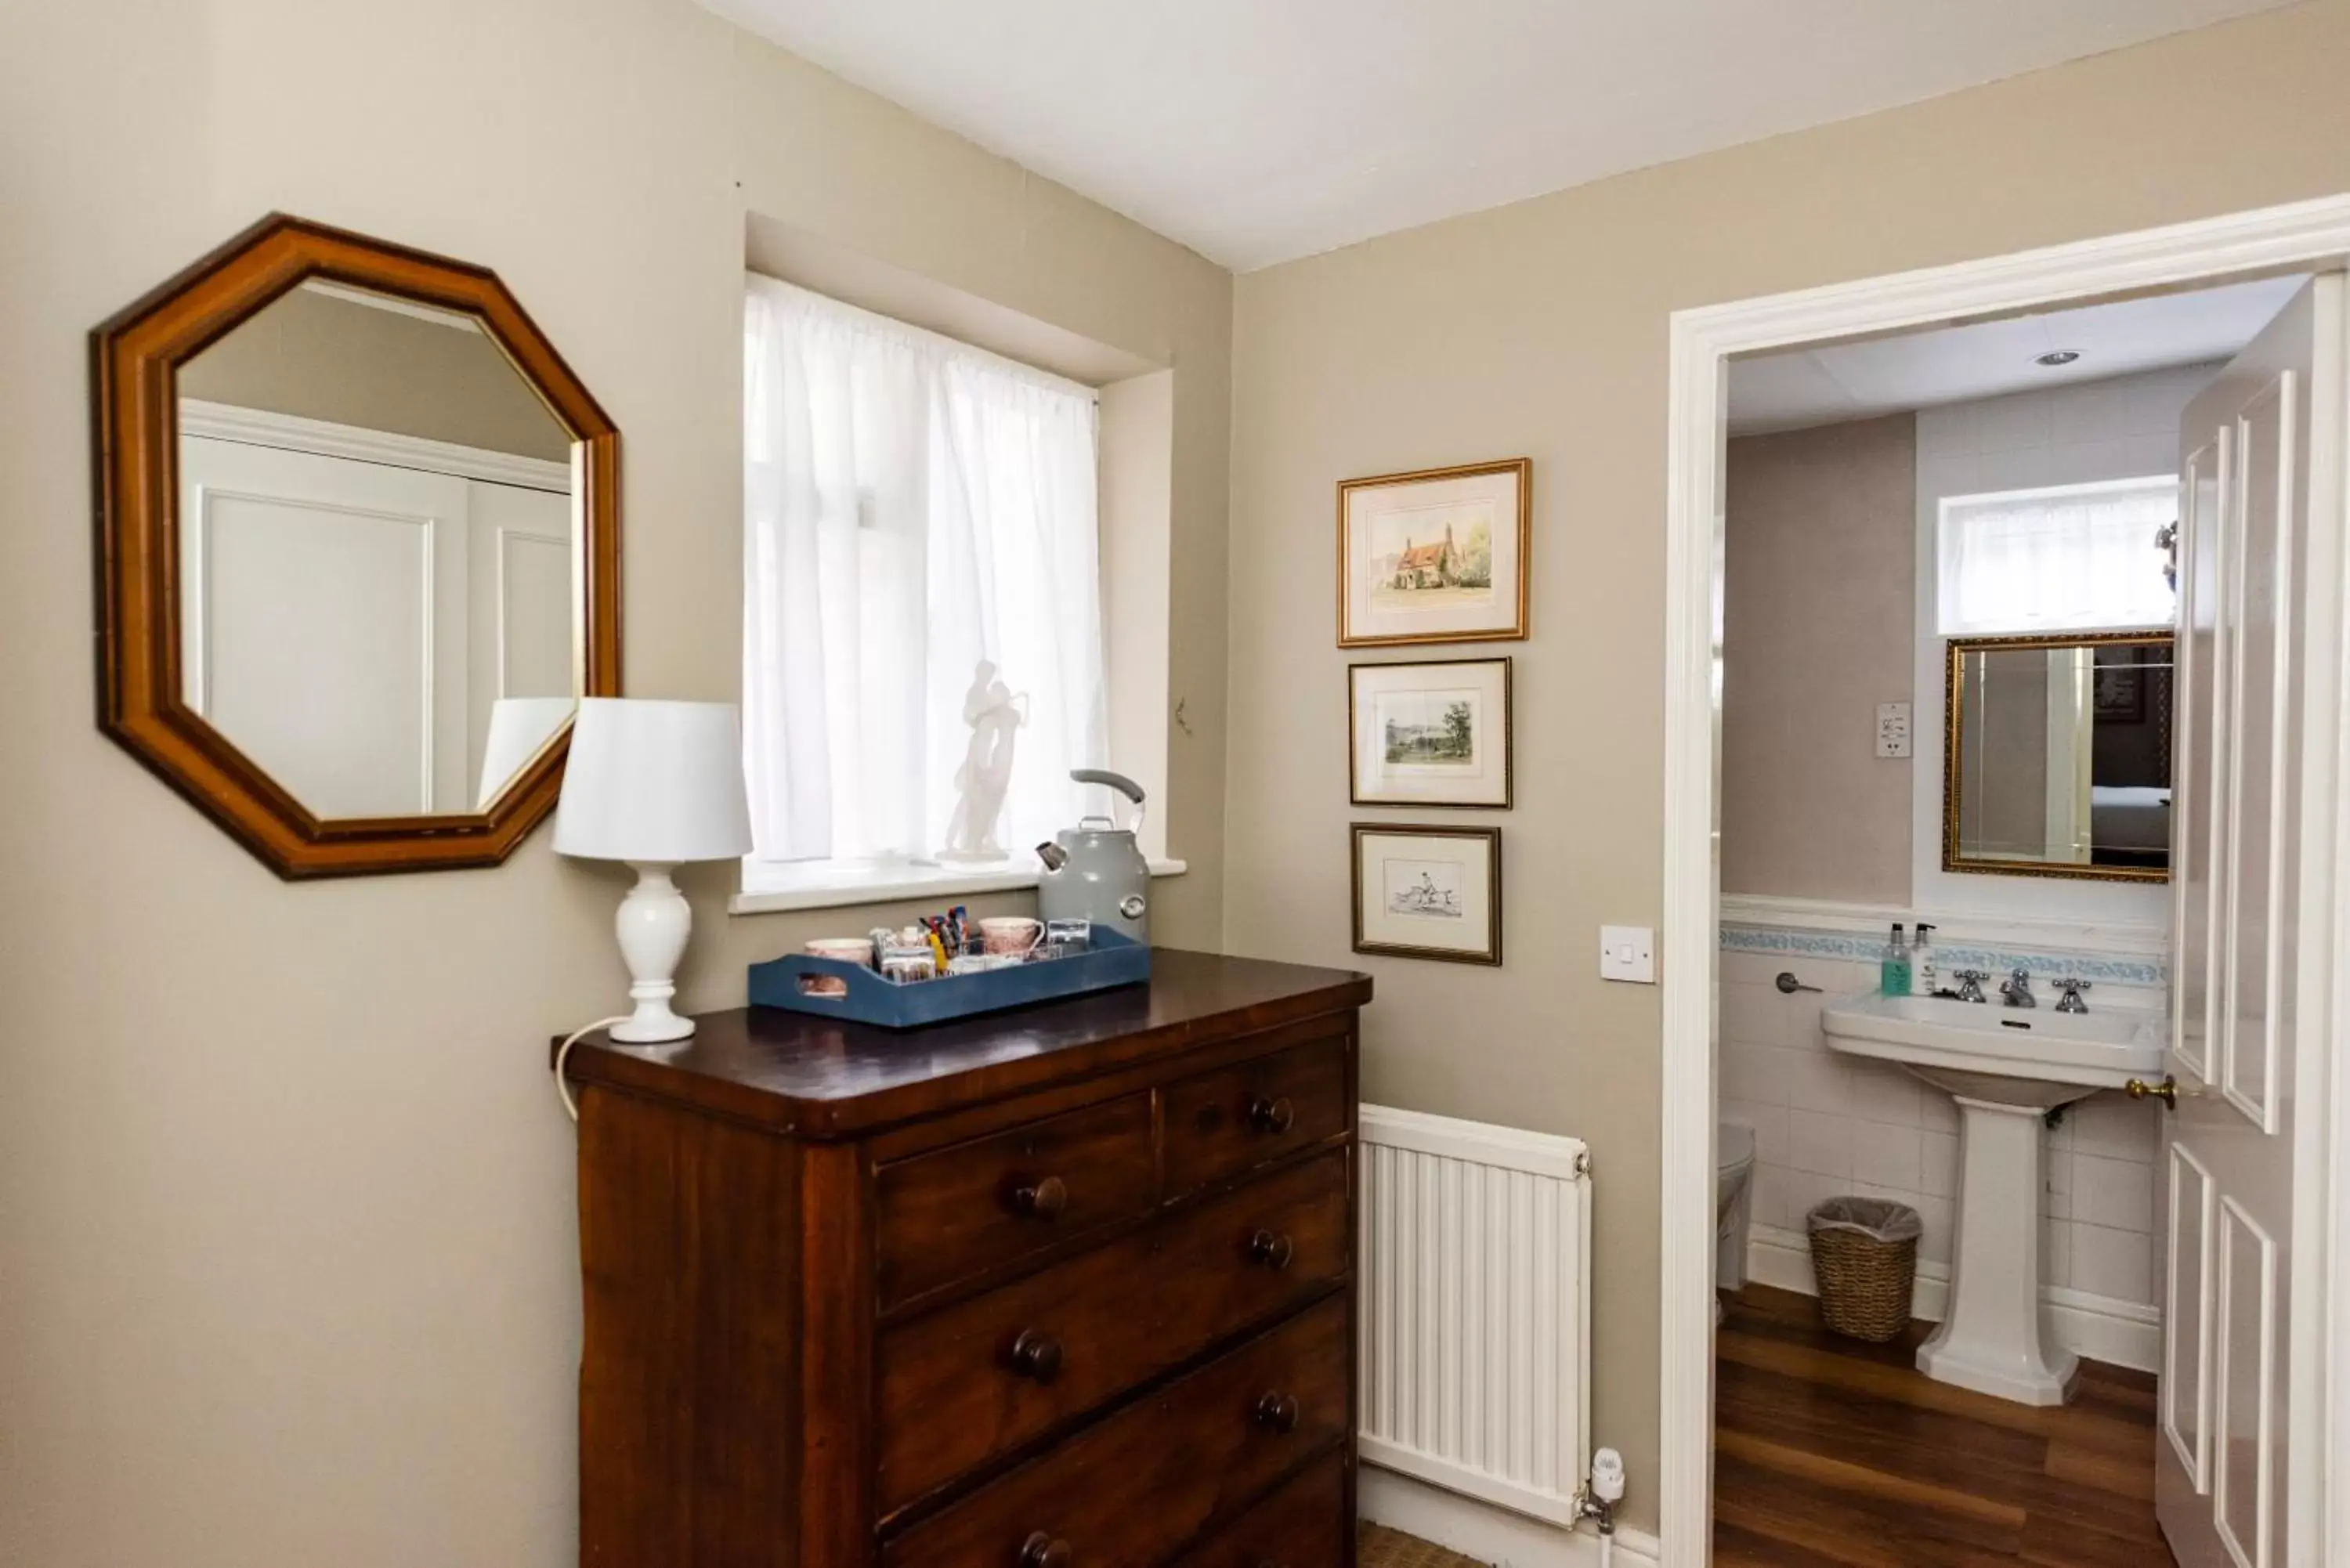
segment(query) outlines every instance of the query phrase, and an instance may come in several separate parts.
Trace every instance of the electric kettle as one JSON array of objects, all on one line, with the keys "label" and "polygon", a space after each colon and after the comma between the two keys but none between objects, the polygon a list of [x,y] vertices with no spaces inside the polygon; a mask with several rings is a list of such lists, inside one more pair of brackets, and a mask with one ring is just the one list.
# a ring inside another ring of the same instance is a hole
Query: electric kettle
[{"label": "electric kettle", "polygon": [[1069,774],[1077,783],[1101,784],[1125,795],[1136,807],[1129,824],[1121,829],[1111,816],[1085,815],[1076,827],[1059,831],[1053,841],[1037,846],[1037,852],[1045,866],[1038,888],[1038,914],[1044,920],[1085,919],[1147,945],[1149,867],[1136,838],[1143,817],[1144,791],[1130,778],[1107,770],[1079,768]]}]

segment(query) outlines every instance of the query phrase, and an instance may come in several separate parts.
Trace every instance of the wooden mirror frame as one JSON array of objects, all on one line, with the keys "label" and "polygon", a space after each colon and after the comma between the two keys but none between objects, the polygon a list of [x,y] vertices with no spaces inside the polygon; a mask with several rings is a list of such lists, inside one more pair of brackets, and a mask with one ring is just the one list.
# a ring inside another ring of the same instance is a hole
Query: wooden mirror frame
[{"label": "wooden mirror frame", "polygon": [[[1960,844],[1961,799],[1960,784],[1964,736],[1965,659],[1969,654],[2085,648],[2159,646],[2171,648],[2174,682],[2177,670],[2176,634],[2170,631],[2146,630],[2044,635],[1950,638],[1946,642],[1945,739],[1942,869],[1948,873],[2004,875],[2086,880],[2164,883],[2171,878],[2170,867],[2098,866],[1964,855]],[[2177,822],[2174,815],[2173,857],[2175,863]]]},{"label": "wooden mirror frame", "polygon": [[619,430],[492,270],[275,213],[94,329],[91,336],[97,567],[99,727],[286,879],[489,866],[501,862],[556,804],[570,736],[568,722],[483,813],[320,819],[182,700],[176,375],[181,366],[305,280],[319,277],[471,316],[573,440],[574,661],[583,696],[619,694]]}]

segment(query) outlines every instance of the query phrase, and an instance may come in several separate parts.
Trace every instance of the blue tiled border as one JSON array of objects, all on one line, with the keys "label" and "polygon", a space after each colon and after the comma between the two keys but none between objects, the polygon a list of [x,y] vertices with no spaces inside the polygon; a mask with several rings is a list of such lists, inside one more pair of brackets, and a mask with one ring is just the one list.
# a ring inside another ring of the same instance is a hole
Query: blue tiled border
[{"label": "blue tiled border", "polygon": [[[1937,963],[1945,972],[1957,968],[1982,969],[1998,975],[2018,967],[2028,969],[2036,978],[2075,978],[2104,983],[2163,988],[2168,986],[2168,965],[2146,959],[2108,957],[2089,952],[1993,949],[1937,942]],[[1720,943],[1724,951],[1777,953],[1868,962],[1882,956],[1883,938],[1854,933],[1724,922]]]}]

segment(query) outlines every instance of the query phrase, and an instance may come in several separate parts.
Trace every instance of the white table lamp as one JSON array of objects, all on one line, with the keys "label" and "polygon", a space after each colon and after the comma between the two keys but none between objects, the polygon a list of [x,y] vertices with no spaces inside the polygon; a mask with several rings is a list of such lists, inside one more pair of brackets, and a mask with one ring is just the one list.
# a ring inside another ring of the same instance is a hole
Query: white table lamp
[{"label": "white table lamp", "polygon": [[612,1039],[631,1043],[674,1041],[692,1035],[694,1023],[672,1011],[673,977],[691,932],[691,909],[670,875],[678,863],[740,857],[752,848],[737,711],[733,704],[591,698],[579,701],[558,809],[554,847],[564,856],[625,861],[638,871],[638,881],[620,906],[615,925],[631,981],[634,1016],[610,1028]]}]

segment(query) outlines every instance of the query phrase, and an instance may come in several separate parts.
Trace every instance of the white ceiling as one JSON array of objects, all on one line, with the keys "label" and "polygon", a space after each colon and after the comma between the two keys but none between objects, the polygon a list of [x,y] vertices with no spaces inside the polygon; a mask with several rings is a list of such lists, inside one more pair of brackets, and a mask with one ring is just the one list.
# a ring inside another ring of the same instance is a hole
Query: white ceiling
[{"label": "white ceiling", "polygon": [[[2250,342],[2293,296],[2303,279],[2289,276],[1766,356],[1733,362],[1730,378],[1729,426],[1733,436],[1808,427],[2176,366],[2226,360]],[[2036,365],[2037,356],[2059,349],[2077,352],[2080,358],[2058,369]]]},{"label": "white ceiling", "polygon": [[2268,8],[2278,0],[702,0],[723,16],[1241,271],[1702,151],[1859,115]]}]

